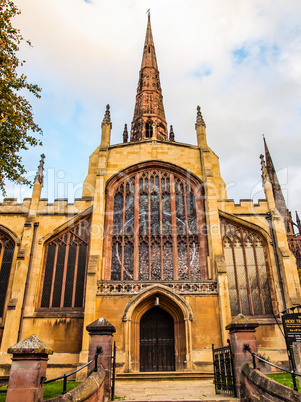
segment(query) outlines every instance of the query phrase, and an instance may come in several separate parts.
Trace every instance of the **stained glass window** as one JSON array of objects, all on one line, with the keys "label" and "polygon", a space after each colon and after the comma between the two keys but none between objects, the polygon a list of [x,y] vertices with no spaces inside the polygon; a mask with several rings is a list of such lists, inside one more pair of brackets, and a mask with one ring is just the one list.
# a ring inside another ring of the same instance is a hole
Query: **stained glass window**
[{"label": "stained glass window", "polygon": [[268,266],[266,260],[266,251],[265,242],[262,236],[254,231],[232,223],[222,218],[222,231],[225,261],[227,269],[228,283],[231,311],[232,315],[236,315],[240,313],[247,315],[255,315],[272,314],[272,305],[269,286],[268,275]]},{"label": "stained glass window", "polygon": [[0,231],[0,268],[1,266],[0,275],[0,317],[4,316],[3,315],[4,308],[9,279],[10,275],[11,268],[14,250],[14,244],[12,240],[4,233]]},{"label": "stained glass window", "polygon": [[[42,287],[40,306],[42,308],[53,308],[57,309],[74,308],[83,308],[83,303],[87,258],[87,249],[89,238],[89,220],[81,220],[72,228],[48,242],[45,248],[45,260],[44,277]],[[114,231],[117,229],[115,225]]]},{"label": "stained glass window", "polygon": [[202,192],[201,184],[187,175],[186,177],[168,170],[148,168],[129,175],[122,175],[114,185],[114,189],[110,194],[111,200],[107,203],[113,207],[112,227],[110,236],[111,256],[108,260],[110,265],[111,280],[194,280],[207,279],[207,251],[206,240],[201,242],[204,246],[200,247],[200,238],[205,236],[198,231],[198,222],[204,222],[203,202],[200,196]]}]

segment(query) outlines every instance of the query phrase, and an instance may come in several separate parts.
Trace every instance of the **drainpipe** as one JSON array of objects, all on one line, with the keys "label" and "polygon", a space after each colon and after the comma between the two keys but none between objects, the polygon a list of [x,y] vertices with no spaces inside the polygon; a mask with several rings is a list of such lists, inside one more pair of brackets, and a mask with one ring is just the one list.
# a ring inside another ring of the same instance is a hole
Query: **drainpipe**
[{"label": "drainpipe", "polygon": [[275,259],[278,277],[279,279],[280,288],[283,302],[284,310],[288,309],[287,308],[285,299],[283,282],[281,274],[279,260],[277,251],[276,246],[274,231],[272,224],[272,218],[270,213],[269,212],[266,216],[266,218],[269,224],[270,231],[272,242]]},{"label": "drainpipe", "polygon": [[33,255],[35,242],[36,234],[37,229],[39,225],[39,222],[35,222],[34,225],[34,230],[32,243],[31,248],[29,263],[26,280],[25,289],[23,298],[23,302],[21,311],[20,324],[19,323],[18,337],[17,342],[19,342],[20,341],[23,323],[24,314],[26,299],[28,290],[30,273],[31,271]]}]

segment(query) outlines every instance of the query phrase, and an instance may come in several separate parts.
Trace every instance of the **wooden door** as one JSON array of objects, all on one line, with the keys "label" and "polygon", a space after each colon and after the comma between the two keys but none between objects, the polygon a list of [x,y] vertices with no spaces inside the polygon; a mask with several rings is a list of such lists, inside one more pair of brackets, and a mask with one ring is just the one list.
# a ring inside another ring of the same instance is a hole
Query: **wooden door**
[{"label": "wooden door", "polygon": [[174,325],[173,318],[164,310],[158,307],[154,307],[146,312],[142,317],[140,323],[140,371],[175,371],[175,358],[174,335]]}]

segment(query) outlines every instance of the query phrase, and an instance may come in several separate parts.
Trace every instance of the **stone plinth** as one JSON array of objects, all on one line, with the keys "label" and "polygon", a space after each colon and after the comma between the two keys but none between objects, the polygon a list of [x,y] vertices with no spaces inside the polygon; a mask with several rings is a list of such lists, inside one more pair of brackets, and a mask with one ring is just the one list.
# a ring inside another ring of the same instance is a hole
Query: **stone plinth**
[{"label": "stone plinth", "polygon": [[[105,381],[104,385],[106,390],[110,392],[111,386],[111,375],[112,353],[112,336],[116,331],[115,327],[111,324],[104,318],[100,318],[89,325],[85,328],[89,333],[90,336],[89,341],[89,361],[93,358],[96,352],[97,347],[102,347],[102,352],[98,358],[98,364],[101,364],[105,371]],[[88,367],[91,371],[94,367],[94,362]]]},{"label": "stone plinth", "polygon": [[248,344],[252,352],[256,354],[258,353],[256,337],[256,328],[259,326],[254,320],[246,318],[243,314],[239,314],[234,318],[230,324],[226,326],[226,329],[229,330],[230,336],[231,349],[233,354],[234,370],[236,391],[237,397],[241,397],[241,389],[240,380],[241,370],[244,364],[249,361],[252,361],[252,357],[250,353],[244,350],[244,345]]},{"label": "stone plinth", "polygon": [[45,377],[47,367],[48,355],[54,352],[34,334],[21,341],[8,349],[8,353],[13,353],[11,371],[9,381],[6,402],[13,402],[17,401],[28,402],[43,401],[44,386],[41,382],[41,378]]}]

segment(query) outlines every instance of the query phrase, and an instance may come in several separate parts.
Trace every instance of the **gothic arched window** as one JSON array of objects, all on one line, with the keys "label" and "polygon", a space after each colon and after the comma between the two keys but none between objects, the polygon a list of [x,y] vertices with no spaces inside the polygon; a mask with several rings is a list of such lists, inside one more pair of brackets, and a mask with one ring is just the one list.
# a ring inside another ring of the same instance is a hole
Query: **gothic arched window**
[{"label": "gothic arched window", "polygon": [[6,296],[8,285],[10,275],[13,256],[14,250],[14,244],[10,237],[7,236],[4,232],[0,232],[0,268],[1,266],[0,275],[0,317],[2,317],[4,309]]},{"label": "gothic arched window", "polygon": [[227,270],[229,295],[230,299],[231,313],[235,316],[240,313],[247,315],[255,315],[272,314],[272,304],[271,300],[268,276],[269,269],[266,254],[266,246],[264,238],[258,233],[244,227],[233,224],[226,220],[222,219],[221,222],[222,228],[223,244]]},{"label": "gothic arched window", "polygon": [[107,279],[116,280],[190,280],[197,281],[207,279],[207,248],[202,191],[202,187],[200,183],[186,172],[174,172],[162,167],[162,163],[154,164],[150,167],[130,174],[123,173],[108,190],[108,213],[107,224],[108,232],[106,248],[110,254],[107,258]]},{"label": "gothic arched window", "polygon": [[75,308],[82,308],[83,306],[85,283],[88,252],[89,232],[89,219],[79,221],[76,225],[52,239],[47,244],[45,250],[45,258],[40,305],[41,308],[54,308],[58,309]]}]

